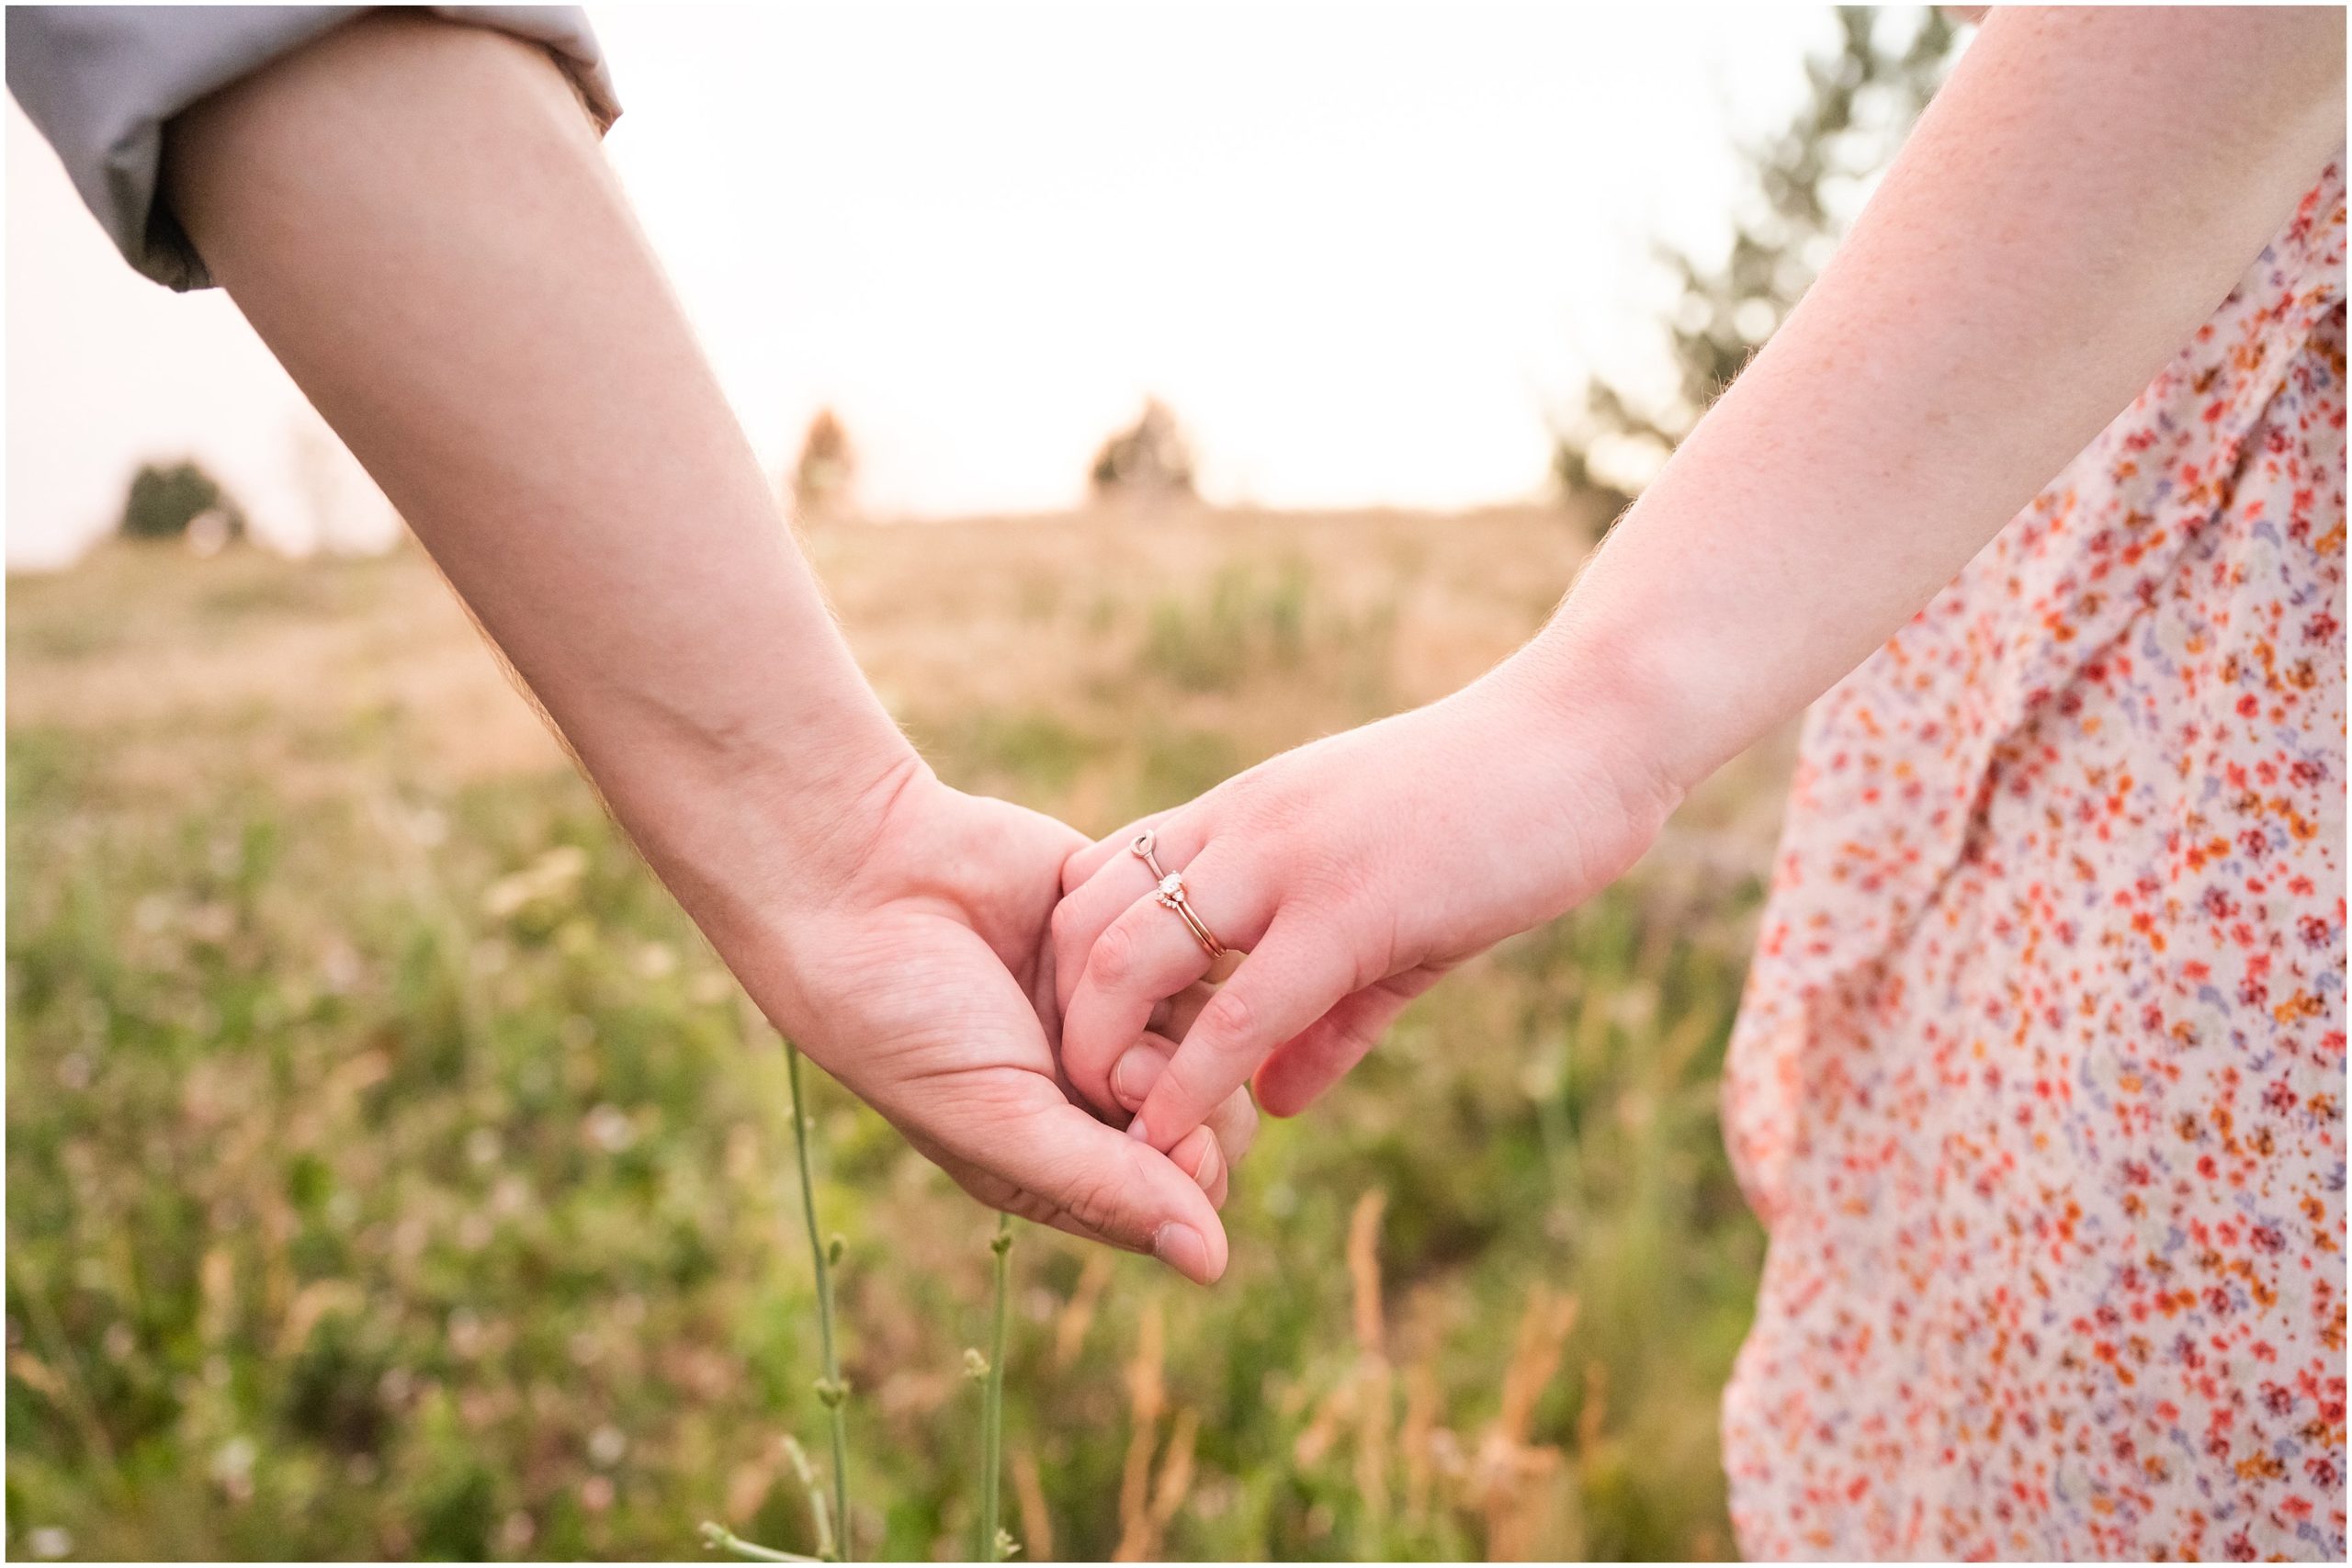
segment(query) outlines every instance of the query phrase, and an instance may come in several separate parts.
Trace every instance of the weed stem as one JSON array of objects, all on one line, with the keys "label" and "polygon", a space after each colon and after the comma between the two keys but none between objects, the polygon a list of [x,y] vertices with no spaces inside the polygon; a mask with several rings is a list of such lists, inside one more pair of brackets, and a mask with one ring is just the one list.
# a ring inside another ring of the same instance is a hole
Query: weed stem
[{"label": "weed stem", "polygon": [[825,1560],[769,1548],[746,1540],[715,1522],[706,1521],[700,1527],[706,1545],[713,1550],[726,1551],[743,1559],[759,1561],[808,1563]]},{"label": "weed stem", "polygon": [[848,1562],[854,1559],[853,1532],[849,1504],[845,1405],[848,1389],[841,1371],[834,1335],[834,1305],[828,1246],[819,1228],[808,1146],[809,1125],[804,1102],[800,1052],[788,1039],[785,1043],[793,1120],[793,1134],[803,1201],[804,1218],[811,1253],[819,1312],[823,1372],[817,1393],[827,1408],[830,1425],[835,1518],[838,1534],[839,1560]]},{"label": "weed stem", "polygon": [[1000,1213],[998,1228],[990,1246],[994,1256],[994,1293],[992,1337],[983,1402],[983,1479],[979,1560],[994,1562],[1005,1560],[1004,1535],[1000,1522],[1002,1468],[1002,1408],[1008,1336],[1009,1264],[1012,1237],[1010,1214]]},{"label": "weed stem", "polygon": [[807,1497],[813,1521],[818,1557],[825,1561],[836,1561],[838,1557],[827,1494],[818,1481],[805,1450],[796,1438],[787,1435],[782,1441],[789,1463]]}]

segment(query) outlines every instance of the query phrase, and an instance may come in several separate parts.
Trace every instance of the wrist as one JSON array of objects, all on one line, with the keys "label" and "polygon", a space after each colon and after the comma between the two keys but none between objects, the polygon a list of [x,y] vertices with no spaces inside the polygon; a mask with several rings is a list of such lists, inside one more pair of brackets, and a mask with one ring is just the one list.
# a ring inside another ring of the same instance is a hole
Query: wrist
[{"label": "wrist", "polygon": [[1573,762],[1576,773],[1602,776],[1628,820],[1660,826],[1709,770],[1684,739],[1692,721],[1674,671],[1647,637],[1615,635],[1600,626],[1567,627],[1557,620],[1487,678],[1509,694],[1532,736]]},{"label": "wrist", "polygon": [[1743,654],[1739,645],[1747,623],[1695,611],[1702,602],[1686,592],[1688,573],[1661,576],[1651,540],[1636,536],[1642,519],[1637,507],[1598,552],[1552,620],[1507,663],[1558,724],[1589,739],[1602,739],[1621,752],[1620,764],[1675,804],[1758,738],[1775,718],[1771,681],[1758,681],[1759,661],[1768,674],[1772,661]]},{"label": "wrist", "polygon": [[622,770],[624,780],[582,757],[621,823],[670,890],[723,955],[745,942],[771,943],[780,922],[805,917],[839,897],[871,855],[901,796],[933,779],[929,767],[877,708],[874,716],[837,716],[842,723],[816,722],[759,732],[737,730],[670,737],[636,753],[650,762]]}]

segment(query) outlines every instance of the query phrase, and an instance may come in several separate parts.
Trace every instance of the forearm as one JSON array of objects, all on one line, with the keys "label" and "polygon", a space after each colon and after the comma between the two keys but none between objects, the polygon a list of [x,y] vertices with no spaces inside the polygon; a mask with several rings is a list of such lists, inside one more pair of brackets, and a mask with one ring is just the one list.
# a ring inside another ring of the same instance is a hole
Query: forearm
[{"label": "forearm", "polygon": [[863,682],[569,86],[540,51],[486,29],[387,13],[351,24],[182,116],[169,138],[170,197],[203,256],[271,348],[390,498],[567,739],[625,825],[707,928],[724,929],[773,892],[750,870],[787,834],[817,843],[849,803],[921,765]]},{"label": "forearm", "polygon": [[1519,662],[1564,701],[1581,705],[1593,671],[1622,680],[1646,749],[1673,787],[1685,788],[1849,671],[1924,604],[2130,400],[2218,305],[2343,138],[2340,12],[2072,10],[1996,12],[1913,136],[1845,244],[1800,308],[1702,423],[1600,551],[1555,620]]}]

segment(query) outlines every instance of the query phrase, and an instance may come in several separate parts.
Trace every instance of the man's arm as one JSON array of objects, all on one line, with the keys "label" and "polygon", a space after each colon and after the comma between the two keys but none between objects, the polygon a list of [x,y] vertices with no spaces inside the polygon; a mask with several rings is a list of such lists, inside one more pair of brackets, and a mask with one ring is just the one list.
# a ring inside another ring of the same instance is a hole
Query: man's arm
[{"label": "man's arm", "polygon": [[786,889],[738,886],[730,876],[754,845],[788,829],[807,852],[775,874],[835,878],[861,846],[824,836],[856,820],[844,803],[888,792],[922,765],[858,672],[570,85],[540,51],[501,33],[384,12],[345,27],[191,109],[173,125],[166,147],[166,193],[210,270],[405,518],[558,727],[655,867],[707,926],[757,918],[749,906]]},{"label": "man's arm", "polygon": [[1225,1238],[1204,1189],[1224,1192],[1224,1162],[1207,1134],[1170,1163],[1068,1102],[1033,998],[1051,998],[1041,950],[1071,830],[1034,814],[945,790],[899,734],[858,671],[571,88],[541,51],[484,29],[387,10],[350,23],[197,106],[174,122],[166,143],[165,190],[209,270],[393,502],[560,730],[627,830],[772,1020],[988,1202],[1159,1257],[1203,1281],[1222,1271]]}]

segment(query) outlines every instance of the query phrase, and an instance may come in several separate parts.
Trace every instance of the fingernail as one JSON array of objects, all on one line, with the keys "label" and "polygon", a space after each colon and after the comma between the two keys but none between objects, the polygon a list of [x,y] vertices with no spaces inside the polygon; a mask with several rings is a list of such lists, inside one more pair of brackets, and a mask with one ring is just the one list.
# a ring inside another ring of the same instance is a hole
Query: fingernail
[{"label": "fingernail", "polygon": [[1213,1135],[1208,1140],[1193,1173],[1194,1181],[1205,1191],[1213,1186],[1220,1170],[1221,1152],[1217,1140]]},{"label": "fingernail", "polygon": [[1139,1113],[1131,1120],[1126,1129],[1128,1135],[1139,1141],[1148,1144],[1150,1140],[1144,1119]]},{"label": "fingernail", "polygon": [[1111,1087],[1114,1097],[1125,1110],[1135,1111],[1143,1104],[1152,1087],[1165,1068],[1165,1058],[1158,1052],[1140,1045],[1128,1051],[1114,1066],[1111,1077]]},{"label": "fingernail", "polygon": [[1193,1280],[1205,1282],[1209,1273],[1208,1256],[1204,1241],[1199,1233],[1187,1224],[1171,1221],[1160,1226],[1154,1235],[1152,1248],[1154,1257]]}]

